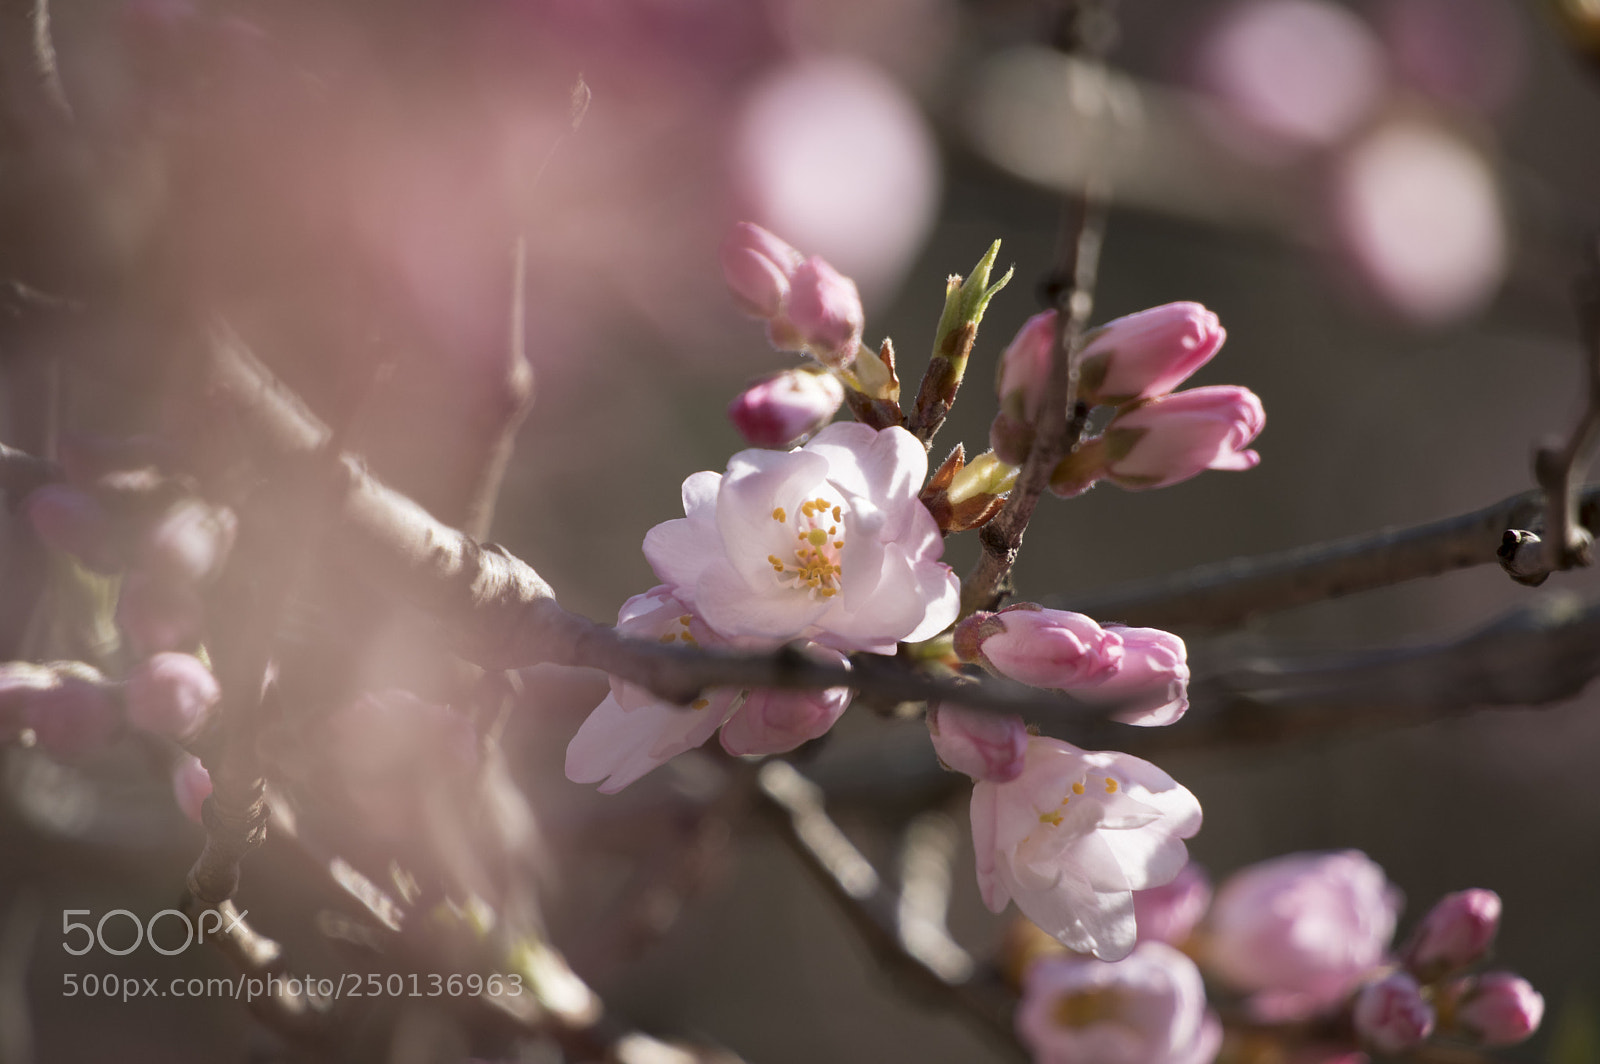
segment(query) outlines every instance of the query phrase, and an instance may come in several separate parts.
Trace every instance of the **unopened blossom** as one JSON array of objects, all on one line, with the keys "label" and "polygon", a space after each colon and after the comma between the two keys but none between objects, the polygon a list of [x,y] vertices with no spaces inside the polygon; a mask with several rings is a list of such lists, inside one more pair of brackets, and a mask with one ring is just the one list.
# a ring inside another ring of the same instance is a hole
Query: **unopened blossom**
[{"label": "unopened blossom", "polygon": [[1428,981],[1473,964],[1486,953],[1498,930],[1502,908],[1501,898],[1491,890],[1472,889],[1446,895],[1426,915],[1403,951],[1402,957],[1408,969]]},{"label": "unopened blossom", "polygon": [[[739,693],[737,689],[711,690],[685,707],[665,702],[647,689],[612,676],[610,692],[583,723],[569,745],[565,765],[566,776],[575,783],[598,783],[602,793],[615,793],[673,757],[703,744],[730,716]],[[618,633],[675,645],[697,646],[724,643],[668,587],[660,586],[629,599],[618,612]]]},{"label": "unopened blossom", "polygon": [[1212,905],[1205,958],[1208,968],[1238,989],[1256,993],[1255,1007],[1260,1014],[1279,1019],[1303,1017],[1337,1004],[1382,962],[1393,933],[1401,899],[1380,868],[1361,852],[1292,854],[1255,865],[1235,874],[1221,886]]},{"label": "unopened blossom", "polygon": [[790,278],[805,260],[801,253],[770,232],[751,223],[741,222],[735,226],[721,248],[721,261],[727,286],[743,309],[753,317],[771,319],[783,313],[790,291]]},{"label": "unopened blossom", "polygon": [[1461,1029],[1483,1044],[1491,1046],[1511,1045],[1529,1038],[1538,1028],[1544,1015],[1544,999],[1526,980],[1509,972],[1498,971],[1486,973],[1468,981],[1464,987],[1453,988],[1455,1004],[1454,1021]]},{"label": "unopened blossom", "polygon": [[1030,737],[1023,773],[1010,783],[976,782],[971,808],[978,881],[986,906],[998,913],[1013,899],[1025,916],[1070,949],[1113,961],[1129,955],[1137,939],[1132,892],[1170,883],[1188,860],[1183,840],[1199,831],[1202,810],[1193,795],[1156,766],[1120,752],[1087,752],[1058,739]]},{"label": "unopened blossom", "polygon": [[1089,701],[1119,701],[1128,704],[1113,717],[1124,723],[1142,726],[1163,726],[1176,722],[1188,709],[1187,686],[1190,676],[1184,642],[1179,636],[1158,629],[1136,628],[1111,625],[1105,630],[1121,639],[1122,653],[1117,669],[1091,686],[1073,689],[1074,696]]},{"label": "unopened blossom", "polygon": [[1124,653],[1123,639],[1083,614],[1045,608],[1025,602],[994,613],[976,613],[962,621],[955,632],[955,649],[963,660],[977,662],[990,671],[1031,686],[1072,691],[1107,681],[1120,668]]},{"label": "unopened blossom", "polygon": [[936,705],[929,708],[926,721],[935,750],[941,762],[950,768],[979,780],[1001,783],[1016,779],[1023,772],[1029,736],[1024,722],[1014,715],[983,712],[952,705]]},{"label": "unopened blossom", "polygon": [[1157,941],[1181,948],[1206,914],[1212,895],[1209,879],[1200,867],[1192,862],[1185,866],[1171,882],[1164,885],[1133,892],[1138,942]]},{"label": "unopened blossom", "polygon": [[[838,368],[847,367],[855,357],[864,329],[864,313],[859,293],[854,282],[841,274],[820,257],[811,256],[793,273],[787,309],[787,323],[798,343],[824,364]],[[775,320],[773,336],[776,343],[778,324]]]},{"label": "unopened blossom", "polygon": [[113,544],[110,518],[102,506],[86,492],[66,484],[47,484],[30,493],[24,503],[24,509],[35,532],[47,546],[73,556],[89,568],[102,573],[114,573],[119,567]]},{"label": "unopened blossom", "polygon": [[237,518],[229,508],[212,506],[190,498],[179,503],[160,518],[145,534],[140,545],[139,562],[141,567],[161,577],[177,581],[199,582],[216,573],[232,548],[237,532]]},{"label": "unopened blossom", "polygon": [[1036,423],[1051,364],[1051,355],[1055,341],[1056,311],[1050,310],[1033,316],[1021,328],[1001,355],[997,386],[999,409],[990,429],[990,447],[1001,460],[1011,465],[1019,465],[1024,462],[1031,447]]},{"label": "unopened blossom", "polygon": [[645,537],[644,553],[660,579],[688,609],[722,637],[772,642],[805,639],[846,651],[894,652],[898,642],[929,639],[957,617],[959,584],[951,569],[938,561],[944,547],[936,523],[917,496],[927,472],[926,452],[910,433],[897,427],[879,431],[855,422],[829,424],[802,448],[787,452],[748,449],[732,456],[726,474],[696,472],[683,484],[684,518],[657,525]]},{"label": "unopened blossom", "polygon": [[198,659],[191,655],[171,652],[154,655],[131,670],[126,679],[125,698],[129,723],[146,731],[180,740],[190,738],[201,728],[207,715],[220,699],[220,688],[210,670]]},{"label": "unopened blossom", "polygon": [[844,387],[832,374],[790,370],[758,382],[736,397],[728,406],[728,416],[743,438],[753,446],[767,448],[786,448],[800,438],[818,430],[831,419],[844,401]]},{"label": "unopened blossom", "polygon": [[1395,972],[1362,988],[1355,998],[1352,1013],[1356,1033],[1363,1043],[1385,1054],[1399,1054],[1421,1045],[1434,1030],[1436,1019],[1433,1008],[1424,998],[1417,980],[1406,972]]},{"label": "unopened blossom", "polygon": [[1223,1033],[1217,1017],[1207,1010],[1203,982],[1194,962],[1177,950],[1158,941],[1139,944],[1126,958],[1113,963],[1074,957],[1051,957],[1035,962],[1028,971],[1016,1020],[1018,1034],[1039,1064],[1210,1064],[1220,1048]]},{"label": "unopened blossom", "polygon": [[[722,727],[719,739],[724,749],[737,756],[768,755],[788,752],[828,731],[849,705],[853,692],[848,686],[815,691],[799,690],[758,689],[750,692],[734,714]],[[848,661],[841,652],[814,646],[809,652],[830,663],[848,667]]]},{"label": "unopened blossom", "polygon": [[1086,339],[1080,358],[1080,395],[1086,402],[1118,405],[1168,394],[1218,353],[1226,335],[1214,313],[1194,302],[1175,302],[1118,318],[1093,331]]},{"label": "unopened blossom", "polygon": [[213,787],[209,774],[197,757],[184,756],[173,769],[172,782],[174,797],[180,809],[188,819],[197,823],[202,822],[202,809],[205,799],[211,795]]},{"label": "unopened blossom", "polygon": [[1259,463],[1259,453],[1247,448],[1264,427],[1264,412],[1259,398],[1242,386],[1212,386],[1190,389],[1140,403],[1119,413],[1108,425],[1104,434],[1086,442],[1065,458],[1052,473],[1051,490],[1064,497],[1080,493],[1103,478],[1127,490],[1144,490],[1167,487],[1209,470],[1248,470]]}]

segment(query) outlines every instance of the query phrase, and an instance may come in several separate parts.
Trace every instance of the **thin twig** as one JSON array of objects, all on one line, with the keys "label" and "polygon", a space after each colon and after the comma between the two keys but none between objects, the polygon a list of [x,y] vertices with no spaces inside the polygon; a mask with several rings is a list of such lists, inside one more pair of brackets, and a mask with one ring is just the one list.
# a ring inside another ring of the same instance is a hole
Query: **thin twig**
[{"label": "thin twig", "polygon": [[933,963],[922,951],[909,949],[900,932],[899,901],[883,883],[875,868],[827,815],[821,790],[789,763],[774,759],[761,767],[757,791],[780,836],[846,914],[869,947],[891,973],[905,977],[906,982],[971,1017],[1016,1054],[1023,1053],[1013,1030],[1009,998],[972,976],[970,965],[955,964],[954,942]]},{"label": "thin twig", "polygon": [[[1507,531],[1534,520],[1543,497],[1536,491],[1512,496],[1476,511],[1423,524],[1367,533],[1260,556],[1233,559],[1100,591],[1047,598],[1046,602],[1084,612],[1105,621],[1157,627],[1211,629],[1233,627],[1252,616],[1499,561]],[[1585,524],[1600,520],[1600,485],[1591,485],[1578,495],[1579,512]]]}]

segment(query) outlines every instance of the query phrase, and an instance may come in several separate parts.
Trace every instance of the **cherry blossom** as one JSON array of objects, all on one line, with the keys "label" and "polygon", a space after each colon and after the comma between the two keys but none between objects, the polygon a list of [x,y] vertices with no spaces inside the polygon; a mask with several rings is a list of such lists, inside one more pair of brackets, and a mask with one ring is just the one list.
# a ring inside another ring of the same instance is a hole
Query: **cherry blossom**
[{"label": "cherry blossom", "polygon": [[974,787],[971,810],[979,886],[986,905],[997,913],[1012,899],[1029,919],[1069,948],[1111,961],[1125,957],[1134,948],[1136,933],[1132,892],[1165,884],[1175,878],[1188,860],[1183,840],[1199,831],[1202,810],[1192,794],[1155,765],[1119,752],[1088,752],[1057,739],[1034,737],[1029,740],[1024,771],[1016,780],[1005,783],[979,782]]},{"label": "cherry blossom", "polygon": [[944,547],[935,521],[917,496],[927,471],[926,452],[911,434],[897,427],[878,431],[859,423],[836,423],[825,428],[803,447],[789,452],[749,449],[733,455],[725,475],[700,471],[683,482],[684,518],[657,525],[645,537],[644,553],[659,577],[689,609],[724,638],[775,641],[807,639],[845,651],[894,652],[897,642],[928,639],[956,620],[959,584],[950,568],[938,561]]}]

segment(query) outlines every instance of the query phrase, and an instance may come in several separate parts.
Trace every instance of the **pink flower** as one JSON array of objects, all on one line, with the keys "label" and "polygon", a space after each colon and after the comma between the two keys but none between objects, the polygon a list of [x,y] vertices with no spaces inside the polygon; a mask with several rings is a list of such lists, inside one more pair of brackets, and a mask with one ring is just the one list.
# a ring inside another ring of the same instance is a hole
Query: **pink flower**
[{"label": "pink flower", "polygon": [[1013,899],[1023,914],[1070,949],[1113,961],[1126,956],[1134,948],[1136,933],[1132,893],[1171,882],[1188,860],[1183,840],[1199,831],[1202,810],[1193,795],[1154,765],[1119,752],[1087,752],[1057,739],[1030,737],[1023,774],[1009,783],[979,782],[974,786],[971,808],[979,887],[987,907],[998,913]]},{"label": "pink flower", "polygon": [[1191,862],[1168,884],[1134,892],[1133,898],[1138,942],[1157,941],[1178,947],[1183,945],[1204,916],[1211,900],[1212,892],[1208,878],[1202,869]]},{"label": "pink flower", "polygon": [[202,808],[205,800],[212,792],[212,782],[207,771],[197,757],[184,756],[173,769],[172,782],[175,800],[186,817],[196,823],[202,823]]},{"label": "pink flower", "polygon": [[1493,1046],[1511,1045],[1529,1038],[1539,1027],[1544,1013],[1544,998],[1525,980],[1511,972],[1488,972],[1469,981],[1458,989],[1456,1023],[1483,1044]]},{"label": "pink flower", "polygon": [[1301,1018],[1336,1004],[1381,963],[1395,927],[1400,898],[1378,865],[1356,850],[1324,854],[1294,854],[1254,865],[1236,874],[1222,885],[1212,906],[1206,957],[1209,968],[1235,987],[1260,994],[1255,1003],[1260,1014],[1278,1019]]},{"label": "pink flower", "polygon": [[832,418],[844,400],[844,386],[831,374],[789,370],[759,382],[735,398],[728,408],[729,418],[746,441],[755,447],[786,448],[801,437],[815,432]]},{"label": "pink flower", "polygon": [[1408,969],[1428,982],[1473,964],[1485,954],[1497,933],[1502,909],[1501,899],[1495,892],[1481,889],[1472,889],[1447,895],[1426,915],[1403,951],[1403,958]]},{"label": "pink flower", "polygon": [[[601,793],[615,793],[673,757],[703,744],[731,715],[739,692],[735,689],[715,689],[686,707],[664,702],[648,690],[612,676],[610,694],[592,711],[569,744],[565,767],[567,778],[578,783],[599,783]],[[629,599],[619,611],[617,631],[631,636],[668,643],[717,645],[725,642],[664,585]]]},{"label": "pink flower", "polygon": [[[848,686],[817,691],[781,690],[753,690],[721,730],[720,740],[725,750],[737,756],[768,755],[788,752],[828,731],[849,705],[853,692]],[[811,652],[840,665],[849,665],[843,653],[814,646]]]},{"label": "pink flower", "polygon": [[1364,987],[1354,999],[1353,1020],[1357,1034],[1364,1043],[1385,1054],[1399,1054],[1421,1045],[1433,1031],[1435,1024],[1434,1010],[1424,998],[1416,979],[1404,972],[1396,972]]},{"label": "pink flower", "polygon": [[1085,401],[1118,405],[1168,394],[1208,361],[1218,352],[1226,336],[1216,315],[1198,303],[1177,301],[1116,319],[1090,334],[1080,356],[1080,392]]},{"label": "pink flower", "polygon": [[226,559],[237,534],[237,518],[229,508],[213,506],[191,499],[179,503],[166,513],[146,534],[142,542],[140,560],[144,568],[151,572],[175,581],[199,582],[216,573]]},{"label": "pink flower", "polygon": [[84,756],[104,746],[115,736],[121,725],[120,715],[98,674],[86,667],[80,667],[85,671],[83,676],[58,671],[56,683],[30,700],[26,710],[26,723],[35,732],[40,746],[54,757],[68,759]]},{"label": "pink flower", "polygon": [[1166,487],[1190,478],[1207,469],[1244,470],[1259,464],[1259,454],[1246,448],[1264,426],[1264,413],[1259,398],[1247,389],[1233,386],[1213,386],[1191,389],[1141,403],[1116,415],[1103,435],[1085,443],[1061,462],[1052,475],[1051,491],[1064,496],[1078,494],[1102,477],[1130,491]]},{"label": "pink flower", "polygon": [[798,251],[765,229],[748,222],[741,222],[736,225],[721,247],[721,260],[725,278],[731,292],[747,313],[756,318],[771,319],[781,315],[789,298],[791,277],[805,259]]},{"label": "pink flower", "polygon": [[1141,726],[1164,726],[1179,720],[1188,709],[1187,688],[1190,672],[1187,665],[1185,644],[1179,636],[1157,629],[1135,628],[1112,625],[1105,629],[1122,640],[1122,655],[1118,669],[1093,686],[1072,691],[1075,696],[1089,701],[1128,700],[1132,705],[1114,716],[1121,722]]},{"label": "pink flower", "polygon": [[812,256],[797,269],[791,279],[791,290],[787,310],[788,324],[801,345],[823,363],[838,368],[848,366],[855,356],[864,330],[864,312],[855,283],[841,274],[820,257]]},{"label": "pink flower", "polygon": [[929,708],[926,719],[935,750],[941,762],[950,768],[979,780],[1002,783],[1016,779],[1023,772],[1029,736],[1022,720],[1016,716],[976,711],[949,705],[936,705]]},{"label": "pink flower", "polygon": [[1218,1018],[1207,1010],[1204,986],[1198,969],[1188,957],[1164,943],[1146,942],[1115,963],[1079,958],[1051,957],[1039,961],[1028,970],[1016,1020],[1018,1034],[1040,1064],[1210,1064],[1221,1046],[1222,1032]]},{"label": "pink flower", "polygon": [[125,695],[129,722],[147,731],[179,740],[190,738],[200,730],[207,715],[220,699],[220,688],[212,673],[194,656],[177,653],[159,653],[134,668],[127,677]]},{"label": "pink flower", "polygon": [[1073,690],[1105,682],[1117,672],[1123,660],[1124,646],[1121,636],[1107,630],[1085,615],[1022,603],[995,613],[976,613],[961,622],[955,633],[956,652],[965,660],[978,662],[992,672],[1035,687]]},{"label": "pink flower", "polygon": [[1047,381],[1055,338],[1056,311],[1050,310],[1031,317],[1021,328],[1001,356],[998,381],[999,410],[990,430],[990,446],[1002,461],[1019,466],[1026,458],[1031,445],[1044,389]]},{"label": "pink flower", "polygon": [[938,562],[944,548],[936,523],[917,495],[927,472],[926,453],[913,436],[900,427],[878,431],[856,422],[828,425],[803,447],[789,452],[746,450],[733,455],[726,474],[696,472],[682,486],[686,517],[655,526],[644,539],[644,553],[660,579],[686,607],[724,638],[773,642],[805,638],[841,650],[893,653],[898,642],[929,639],[957,617],[959,582],[949,567]]}]

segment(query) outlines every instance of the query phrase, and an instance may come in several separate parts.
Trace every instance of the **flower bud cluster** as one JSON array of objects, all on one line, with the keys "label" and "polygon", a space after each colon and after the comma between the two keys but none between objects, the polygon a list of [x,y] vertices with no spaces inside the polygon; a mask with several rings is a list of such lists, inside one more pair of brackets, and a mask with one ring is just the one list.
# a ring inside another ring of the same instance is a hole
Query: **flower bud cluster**
[{"label": "flower bud cluster", "polygon": [[[1171,303],[1114,320],[1086,335],[1079,357],[1080,402],[1116,408],[1103,433],[1082,443],[1061,461],[1052,475],[1051,490],[1062,497],[1078,494],[1104,479],[1130,491],[1170,486],[1208,469],[1246,470],[1259,462],[1259,455],[1247,447],[1265,424],[1260,400],[1246,388],[1214,385],[1175,393],[1174,389],[1217,354],[1226,336],[1215,314],[1196,303]],[[1020,466],[1031,448],[1056,341],[1057,317],[1054,310],[1038,314],[1025,324],[1002,356],[998,382],[1000,409],[991,427],[991,446],[1003,461]]]},{"label": "flower bud cluster", "polygon": [[807,352],[828,367],[847,369],[856,357],[864,326],[864,313],[856,284],[818,256],[807,257],[773,234],[751,223],[739,223],[722,246],[721,261],[728,288],[746,313],[767,322],[769,339],[777,350]]},{"label": "flower bud cluster", "polygon": [[134,667],[122,684],[113,683],[92,667],[79,662],[58,662],[42,665],[16,661],[0,665],[0,741],[18,740],[26,731],[39,746],[54,757],[70,759],[86,756],[106,746],[122,729],[124,722],[147,732],[185,742],[196,736],[219,697],[218,684],[204,664],[190,655],[163,652]]}]

